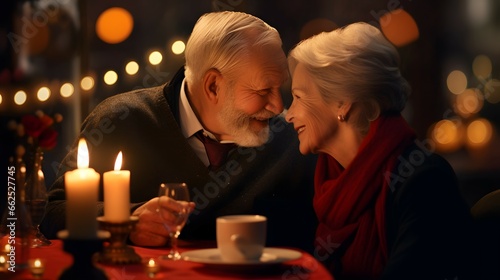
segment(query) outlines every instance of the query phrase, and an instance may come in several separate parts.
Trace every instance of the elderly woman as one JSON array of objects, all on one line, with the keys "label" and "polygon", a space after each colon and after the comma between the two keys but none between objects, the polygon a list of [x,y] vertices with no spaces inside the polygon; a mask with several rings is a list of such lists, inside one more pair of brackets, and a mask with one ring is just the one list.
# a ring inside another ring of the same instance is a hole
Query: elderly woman
[{"label": "elderly woman", "polygon": [[320,223],[316,233],[316,257],[327,265],[337,279],[454,279],[457,275],[466,241],[464,236],[468,220],[468,210],[458,191],[457,180],[453,170],[443,158],[432,153],[433,147],[428,140],[418,141],[414,132],[400,114],[405,105],[410,89],[399,69],[399,56],[394,46],[389,43],[377,28],[365,23],[355,23],[344,28],[321,34],[300,42],[290,53],[288,58],[292,77],[292,91],[293,101],[286,115],[286,120],[294,125],[300,141],[301,154],[319,153],[315,176],[315,210]]}]

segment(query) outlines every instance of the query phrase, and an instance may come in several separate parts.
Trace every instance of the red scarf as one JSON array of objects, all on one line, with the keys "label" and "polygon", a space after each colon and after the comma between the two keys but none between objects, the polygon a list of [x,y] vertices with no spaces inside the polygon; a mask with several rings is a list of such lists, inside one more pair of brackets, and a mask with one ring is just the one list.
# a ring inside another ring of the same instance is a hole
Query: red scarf
[{"label": "red scarf", "polygon": [[346,240],[346,249],[341,259],[341,275],[335,275],[337,279],[348,278],[376,279],[380,276],[387,261],[388,252],[385,231],[386,197],[389,190],[389,183],[386,177],[392,171],[401,153],[414,141],[415,133],[401,116],[398,114],[381,116],[371,124],[369,132],[363,140],[356,156],[345,170],[334,158],[326,154],[320,154],[316,168],[315,177],[315,188],[314,207],[319,220],[319,224],[316,234],[316,248],[323,248],[318,252],[318,256],[327,256],[333,253],[333,248],[341,245]]}]

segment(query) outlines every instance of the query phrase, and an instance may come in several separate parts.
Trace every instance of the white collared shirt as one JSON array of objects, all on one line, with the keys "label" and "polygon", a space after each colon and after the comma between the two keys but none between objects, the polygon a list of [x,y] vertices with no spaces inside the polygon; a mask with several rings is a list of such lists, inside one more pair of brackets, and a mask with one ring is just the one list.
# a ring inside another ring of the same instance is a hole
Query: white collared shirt
[{"label": "white collared shirt", "polygon": [[181,86],[179,103],[180,126],[184,136],[196,154],[205,165],[205,166],[209,166],[209,160],[205,148],[203,144],[194,134],[203,129],[204,134],[212,139],[216,140],[215,136],[211,133],[204,129],[193,110],[190,104],[186,94],[185,87],[185,79],[184,79]]}]

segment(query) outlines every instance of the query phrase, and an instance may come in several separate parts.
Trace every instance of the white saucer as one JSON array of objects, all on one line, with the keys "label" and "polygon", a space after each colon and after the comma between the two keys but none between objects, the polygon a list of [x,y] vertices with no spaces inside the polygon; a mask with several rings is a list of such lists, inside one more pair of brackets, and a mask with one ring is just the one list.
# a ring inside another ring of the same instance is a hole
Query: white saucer
[{"label": "white saucer", "polygon": [[259,260],[241,261],[234,262],[228,261],[222,261],[219,250],[217,248],[208,249],[194,250],[181,253],[182,259],[193,262],[211,265],[236,266],[263,266],[268,265],[277,264],[288,261],[297,259],[301,257],[302,253],[298,251],[288,249],[276,248],[264,248],[263,254]]}]

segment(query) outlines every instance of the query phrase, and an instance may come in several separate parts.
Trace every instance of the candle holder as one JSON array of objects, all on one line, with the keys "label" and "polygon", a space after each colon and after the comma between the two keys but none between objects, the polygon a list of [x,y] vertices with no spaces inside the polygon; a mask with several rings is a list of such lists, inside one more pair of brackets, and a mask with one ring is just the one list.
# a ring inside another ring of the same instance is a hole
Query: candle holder
[{"label": "candle holder", "polygon": [[89,279],[106,280],[108,279],[105,273],[100,269],[94,266],[93,261],[93,255],[101,250],[103,245],[103,241],[107,238],[109,238],[109,232],[103,231],[98,231],[95,239],[72,239],[66,229],[62,231],[58,232],[58,237],[63,240],[63,250],[73,255],[73,265],[65,269],[59,278],[59,280],[84,280]]},{"label": "candle holder", "polygon": [[150,259],[145,259],[143,262],[144,270],[149,278],[154,278],[156,274],[156,273],[160,271],[160,266],[158,262],[153,258],[148,258]]},{"label": "candle holder", "polygon": [[128,236],[133,229],[138,221],[138,217],[134,216],[130,216],[129,220],[124,222],[110,222],[105,219],[105,217],[97,217],[101,229],[110,232],[109,244],[105,246],[98,256],[98,261],[105,264],[136,264],[141,262],[141,258],[132,247],[128,246],[126,241]]},{"label": "candle holder", "polygon": [[44,260],[38,258],[36,259],[29,260],[29,268],[31,273],[35,279],[40,279],[43,275],[45,271],[45,264]]}]

